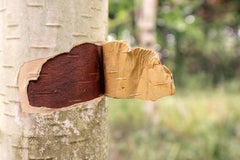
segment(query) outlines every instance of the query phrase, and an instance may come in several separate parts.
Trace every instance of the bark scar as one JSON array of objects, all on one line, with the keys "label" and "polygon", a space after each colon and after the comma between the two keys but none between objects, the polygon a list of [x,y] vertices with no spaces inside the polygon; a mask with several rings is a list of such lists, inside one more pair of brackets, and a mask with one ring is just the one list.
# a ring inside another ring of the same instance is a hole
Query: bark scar
[{"label": "bark scar", "polygon": [[51,58],[40,59],[25,63],[21,68],[18,80],[19,86],[19,90],[21,106],[22,110],[27,110],[30,108],[44,108],[44,107],[52,109],[57,108],[62,108],[74,105],[75,104],[91,100],[100,96],[104,94],[104,88],[102,84],[103,80],[100,78],[103,78],[102,72],[100,72],[101,68],[101,50],[97,45],[89,43],[86,43],[73,47],[69,53],[63,53]]}]

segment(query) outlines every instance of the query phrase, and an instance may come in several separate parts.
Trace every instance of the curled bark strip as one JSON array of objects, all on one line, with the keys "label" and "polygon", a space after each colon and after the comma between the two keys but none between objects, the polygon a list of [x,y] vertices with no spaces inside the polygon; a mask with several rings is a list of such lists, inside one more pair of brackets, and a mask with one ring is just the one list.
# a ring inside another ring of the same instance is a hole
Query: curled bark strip
[{"label": "curled bark strip", "polygon": [[135,48],[130,50],[127,44],[128,43],[115,41],[114,42],[110,42],[103,45],[104,66],[105,84],[105,95],[112,97],[121,98],[138,98],[148,100],[156,100],[164,96],[173,95],[175,91],[172,75],[168,68],[161,64],[157,53],[152,50],[145,49],[141,48]]}]

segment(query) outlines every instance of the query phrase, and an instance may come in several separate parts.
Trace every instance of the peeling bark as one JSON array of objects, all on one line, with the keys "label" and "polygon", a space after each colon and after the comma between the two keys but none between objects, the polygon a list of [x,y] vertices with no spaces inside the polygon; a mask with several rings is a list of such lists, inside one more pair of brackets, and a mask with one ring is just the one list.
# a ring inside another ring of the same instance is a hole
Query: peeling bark
[{"label": "peeling bark", "polygon": [[[115,41],[97,45],[90,43],[86,43],[76,46],[68,53],[61,54],[52,58],[35,60],[24,64],[20,71],[19,78],[19,93],[22,112],[31,113],[54,111],[52,108],[59,108],[68,107],[78,103],[90,100],[104,94],[111,97],[118,98],[139,98],[147,100],[156,100],[162,97],[174,94],[175,90],[172,75],[168,68],[161,64],[157,53],[152,50],[140,48],[129,49],[127,43],[120,41]],[[35,107],[41,107],[38,109]]]},{"label": "peeling bark", "polygon": [[175,91],[172,75],[168,68],[161,64],[160,60],[156,52],[152,50],[140,48],[136,48],[130,49],[126,42],[118,42],[110,42],[103,45],[103,58],[105,82],[105,95],[112,97],[119,98],[138,98],[148,100],[156,100],[164,96],[173,95]]}]

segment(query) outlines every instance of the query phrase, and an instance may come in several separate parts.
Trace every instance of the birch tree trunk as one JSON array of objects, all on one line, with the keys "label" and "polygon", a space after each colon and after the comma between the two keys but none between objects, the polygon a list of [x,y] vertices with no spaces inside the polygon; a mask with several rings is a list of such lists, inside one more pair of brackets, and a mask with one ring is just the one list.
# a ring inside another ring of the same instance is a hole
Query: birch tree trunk
[{"label": "birch tree trunk", "polygon": [[0,159],[3,160],[44,160],[78,160],[82,159],[97,160],[103,160],[107,159],[107,126],[106,124],[107,110],[104,97],[102,97],[80,104],[75,107],[62,110],[60,109],[50,114],[32,113],[22,116],[19,113],[21,112],[19,103],[17,79],[20,68],[24,63],[36,59],[50,57],[61,53],[68,52],[75,45],[85,42],[97,42],[106,40],[107,30],[107,0],[40,0],[0,0],[0,100]]},{"label": "birch tree trunk", "polygon": [[[157,16],[158,0],[143,0],[139,2],[141,2],[141,6],[140,10],[136,16],[136,23],[139,30],[137,37],[139,42],[139,45],[146,48],[154,49],[154,48],[156,44],[156,28]],[[137,0],[138,3],[139,0]]]},{"label": "birch tree trunk", "polygon": [[[138,35],[137,36],[139,43],[139,45],[145,48],[147,48],[155,50],[157,49],[156,46],[156,32],[157,14],[158,4],[158,0],[144,0],[142,1],[141,2],[141,8],[139,12],[140,13],[136,15],[136,23],[139,29]],[[146,101],[143,108],[145,113],[153,124],[153,125],[157,125],[159,121],[159,117],[160,118],[156,111],[157,111],[157,108],[154,102],[152,101]],[[136,0],[138,1],[140,0]]]}]

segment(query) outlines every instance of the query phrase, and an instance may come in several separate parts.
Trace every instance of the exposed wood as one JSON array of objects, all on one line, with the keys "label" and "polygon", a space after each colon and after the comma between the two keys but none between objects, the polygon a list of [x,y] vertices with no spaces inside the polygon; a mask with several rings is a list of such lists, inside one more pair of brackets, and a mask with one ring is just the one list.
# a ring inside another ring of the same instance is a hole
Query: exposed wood
[{"label": "exposed wood", "polygon": [[[101,53],[98,49],[98,46],[90,43],[86,43],[77,46],[72,49],[69,53],[65,53],[52,58],[43,64],[40,74],[36,73],[33,76],[37,77],[37,80],[31,80],[28,85],[27,92],[30,105],[36,107],[60,108],[70,106],[74,104],[90,100],[98,97],[103,94],[103,86],[101,86],[101,76],[103,79],[103,75],[100,75],[100,57]],[[27,75],[33,73],[32,72],[22,73]],[[19,86],[23,86],[23,84],[19,84]]]}]

